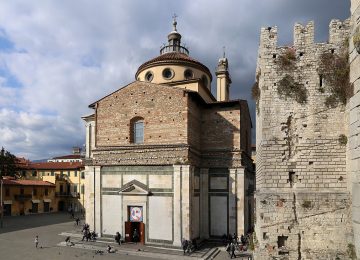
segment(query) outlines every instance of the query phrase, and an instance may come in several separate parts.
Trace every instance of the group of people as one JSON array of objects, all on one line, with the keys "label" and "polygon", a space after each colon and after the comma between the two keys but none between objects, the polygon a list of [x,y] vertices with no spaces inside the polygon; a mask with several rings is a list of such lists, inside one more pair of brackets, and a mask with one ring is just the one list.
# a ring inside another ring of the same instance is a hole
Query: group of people
[{"label": "group of people", "polygon": [[222,238],[223,240],[226,244],[226,250],[229,254],[231,259],[232,258],[236,258],[235,252],[236,250],[241,251],[245,251],[247,250],[248,242],[248,236],[241,235],[240,238],[234,232],[233,236],[224,234]]},{"label": "group of people", "polygon": [[86,239],[86,241],[95,241],[97,237],[97,235],[94,230],[91,233],[89,224],[85,223],[83,226],[82,232],[83,234],[82,242],[83,241]]}]

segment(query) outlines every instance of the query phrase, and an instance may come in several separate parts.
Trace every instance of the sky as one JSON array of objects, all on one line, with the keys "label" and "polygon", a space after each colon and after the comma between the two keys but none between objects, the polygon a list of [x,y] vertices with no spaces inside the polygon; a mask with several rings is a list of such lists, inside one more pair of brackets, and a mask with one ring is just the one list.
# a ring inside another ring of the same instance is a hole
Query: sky
[{"label": "sky", "polygon": [[[350,0],[344,0],[184,0],[180,1],[172,0],[97,0],[27,1],[12,0],[0,2],[0,145],[15,155],[33,160],[48,158],[71,153],[73,145],[83,147],[85,140],[85,124],[80,117],[92,113],[88,105],[108,94],[135,80],[135,72],[142,63],[159,55],[160,46],[167,41],[167,35],[172,29],[172,16],[176,12],[178,24],[177,28],[190,52],[190,56],[205,64],[214,75],[218,60],[222,55],[224,45],[228,59],[232,82],[230,93],[231,99],[248,99],[254,128],[255,126],[255,105],[251,97],[251,88],[254,81],[259,37],[261,27],[278,26],[279,36],[279,45],[292,45],[294,23],[299,22],[304,24],[311,20],[315,21],[316,42],[325,42],[328,38],[328,26],[331,19],[345,20],[350,14]],[[216,81],[212,81],[213,95],[216,88]]]}]

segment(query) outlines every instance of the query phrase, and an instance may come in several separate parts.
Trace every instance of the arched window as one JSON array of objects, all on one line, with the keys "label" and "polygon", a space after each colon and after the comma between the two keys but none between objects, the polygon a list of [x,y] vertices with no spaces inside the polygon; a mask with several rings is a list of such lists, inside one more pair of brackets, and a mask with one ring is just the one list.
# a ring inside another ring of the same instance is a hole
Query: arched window
[{"label": "arched window", "polygon": [[144,119],[140,117],[136,117],[131,120],[131,126],[130,133],[131,131],[131,136],[130,140],[132,143],[139,144],[144,142]]}]

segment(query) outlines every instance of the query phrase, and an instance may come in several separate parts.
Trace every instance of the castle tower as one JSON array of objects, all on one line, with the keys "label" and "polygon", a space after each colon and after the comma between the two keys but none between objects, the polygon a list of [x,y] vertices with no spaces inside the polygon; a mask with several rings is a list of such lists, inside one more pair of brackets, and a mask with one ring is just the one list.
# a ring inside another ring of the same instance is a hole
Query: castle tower
[{"label": "castle tower", "polygon": [[229,89],[231,82],[231,80],[228,69],[228,61],[226,57],[225,56],[225,51],[223,57],[224,58],[220,58],[218,64],[217,69],[215,73],[217,77],[217,101],[228,101],[229,99]]}]

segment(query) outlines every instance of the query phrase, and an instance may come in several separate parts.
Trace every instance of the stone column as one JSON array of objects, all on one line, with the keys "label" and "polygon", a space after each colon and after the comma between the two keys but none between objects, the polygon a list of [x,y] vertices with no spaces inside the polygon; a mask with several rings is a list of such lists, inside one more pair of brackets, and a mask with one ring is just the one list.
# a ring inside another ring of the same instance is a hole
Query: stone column
[{"label": "stone column", "polygon": [[208,239],[209,237],[209,198],[208,194],[209,182],[209,174],[208,176],[209,169],[207,168],[204,168],[200,169],[200,221],[200,238],[203,239]]},{"label": "stone column", "polygon": [[102,207],[101,202],[102,204],[101,195],[101,166],[94,166],[95,172],[94,170],[95,178],[95,186],[94,184],[95,190],[95,219],[94,223],[95,227],[94,229],[96,233],[98,233],[99,236],[101,236],[102,226],[101,228],[102,219],[101,221],[102,215],[101,209]]},{"label": "stone column", "polygon": [[229,230],[230,234],[236,233],[240,235],[245,233],[245,211],[244,213],[245,207],[245,177],[244,168],[230,168],[229,185]]},{"label": "stone column", "polygon": [[99,166],[85,166],[85,182],[86,212],[86,223],[90,224],[90,229],[95,230],[95,232],[101,235],[101,179],[100,175],[101,167]]},{"label": "stone column", "polygon": [[192,198],[191,193],[192,195],[191,179],[192,169],[190,165],[182,165],[182,191],[181,189],[182,196],[182,200],[181,204],[182,208],[182,229],[183,237],[186,239],[192,239],[191,228],[191,208]]},{"label": "stone column", "polygon": [[85,219],[86,223],[87,223],[93,227],[94,223],[94,199],[93,201],[94,193],[94,184],[93,180],[94,180],[93,176],[93,171],[94,167],[92,166],[85,166],[84,175],[85,173],[85,178],[84,182],[85,186],[84,194],[85,200],[85,206],[84,204],[85,210],[85,214],[86,212]]},{"label": "stone column", "polygon": [[174,169],[173,176],[173,186],[174,184],[173,190],[174,188],[173,201],[174,199],[173,209],[174,237],[173,246],[177,246],[180,247],[181,245],[181,240],[183,236],[182,231],[182,214],[181,199],[182,195],[181,191],[182,181],[182,166],[180,165],[174,165],[173,168]]}]

